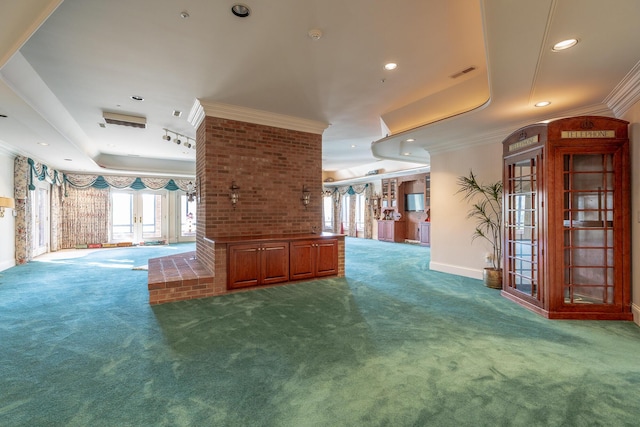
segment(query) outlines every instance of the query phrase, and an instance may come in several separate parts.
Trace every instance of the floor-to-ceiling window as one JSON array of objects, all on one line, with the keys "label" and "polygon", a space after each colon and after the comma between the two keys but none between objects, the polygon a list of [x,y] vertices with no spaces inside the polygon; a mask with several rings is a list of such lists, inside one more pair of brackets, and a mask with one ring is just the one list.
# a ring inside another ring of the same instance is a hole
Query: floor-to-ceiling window
[{"label": "floor-to-ceiling window", "polygon": [[180,230],[178,234],[178,241],[187,241],[194,239],[196,235],[196,225],[197,221],[196,212],[196,202],[194,198],[191,202],[186,194],[179,194],[179,213],[178,217],[179,217]]},{"label": "floor-to-ceiling window", "polygon": [[167,227],[163,220],[166,216],[166,192],[123,190],[113,190],[112,195],[112,219],[111,240],[115,242],[129,241],[136,242],[165,239],[167,235]]},{"label": "floor-to-ceiling window", "polygon": [[36,189],[31,191],[32,196],[31,200],[32,204],[32,210],[31,208],[32,217],[33,231],[32,235],[33,239],[32,244],[33,251],[32,256],[37,256],[47,252],[49,248],[50,230],[50,184],[46,181],[38,181],[35,183]]},{"label": "floor-to-ceiling window", "polygon": [[323,196],[323,231],[333,231],[333,204],[334,206],[333,197],[331,194]]}]

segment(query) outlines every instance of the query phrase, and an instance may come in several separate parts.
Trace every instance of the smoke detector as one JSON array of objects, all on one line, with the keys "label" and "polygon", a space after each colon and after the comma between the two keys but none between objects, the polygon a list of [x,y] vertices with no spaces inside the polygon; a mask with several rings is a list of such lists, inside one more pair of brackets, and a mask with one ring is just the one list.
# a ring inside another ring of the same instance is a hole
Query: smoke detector
[{"label": "smoke detector", "polygon": [[319,40],[322,36],[322,31],[318,29],[312,29],[308,31],[308,35],[311,39],[315,40]]}]

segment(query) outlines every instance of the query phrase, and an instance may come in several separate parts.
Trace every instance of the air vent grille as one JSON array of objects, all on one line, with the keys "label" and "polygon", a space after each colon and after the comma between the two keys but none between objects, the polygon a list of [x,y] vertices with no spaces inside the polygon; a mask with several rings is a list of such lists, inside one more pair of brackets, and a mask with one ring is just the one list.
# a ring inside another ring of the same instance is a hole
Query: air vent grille
[{"label": "air vent grille", "polygon": [[142,117],[120,114],[105,112],[103,112],[103,117],[106,123],[109,124],[139,128],[146,128],[146,118]]},{"label": "air vent grille", "polygon": [[450,76],[450,77],[454,79],[460,77],[473,71],[477,69],[476,68],[475,66],[471,66],[467,68]]}]

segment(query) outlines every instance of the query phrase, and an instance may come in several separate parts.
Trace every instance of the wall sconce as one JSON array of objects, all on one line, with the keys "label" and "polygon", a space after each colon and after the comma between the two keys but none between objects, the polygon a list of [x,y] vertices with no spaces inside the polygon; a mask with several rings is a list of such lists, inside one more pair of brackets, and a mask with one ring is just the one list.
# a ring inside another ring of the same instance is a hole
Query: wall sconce
[{"label": "wall sconce", "polygon": [[5,208],[14,209],[15,209],[15,203],[13,198],[4,197],[0,197],[0,217],[4,217],[5,209]]},{"label": "wall sconce", "polygon": [[305,208],[306,210],[310,202],[311,193],[307,188],[307,187],[303,185],[302,194],[301,200]]},{"label": "wall sconce", "polygon": [[190,180],[187,184],[186,193],[188,202],[193,202],[195,198],[197,187],[197,185],[192,183]]},{"label": "wall sconce", "polygon": [[235,184],[235,181],[232,181],[231,187],[229,189],[231,190],[229,195],[233,208],[235,209],[237,203],[239,198],[239,191],[240,187]]}]

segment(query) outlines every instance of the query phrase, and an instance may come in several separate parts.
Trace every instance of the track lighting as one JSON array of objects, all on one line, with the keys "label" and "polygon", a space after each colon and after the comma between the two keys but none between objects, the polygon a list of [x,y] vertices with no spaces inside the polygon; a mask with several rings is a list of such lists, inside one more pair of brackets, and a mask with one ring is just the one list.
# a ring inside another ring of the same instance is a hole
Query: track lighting
[{"label": "track lighting", "polygon": [[[191,138],[187,136],[165,128],[164,127],[165,135],[161,138],[166,141],[173,142],[177,145],[182,145],[187,148],[191,148],[195,150],[196,146],[195,145],[195,140],[193,140],[193,144]],[[174,135],[174,137],[171,136],[170,133]]]}]

